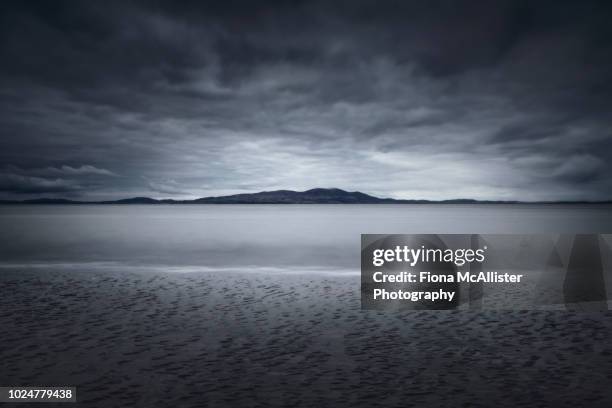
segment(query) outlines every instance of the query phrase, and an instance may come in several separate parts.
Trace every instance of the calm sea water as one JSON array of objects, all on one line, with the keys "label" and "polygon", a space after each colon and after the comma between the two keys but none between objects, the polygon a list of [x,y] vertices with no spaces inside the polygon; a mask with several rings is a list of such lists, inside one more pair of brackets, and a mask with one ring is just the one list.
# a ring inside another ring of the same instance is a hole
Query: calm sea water
[{"label": "calm sea water", "polygon": [[342,273],[357,272],[359,267],[360,233],[544,233],[612,232],[612,206],[604,205],[334,205],[103,205],[57,206],[0,206],[0,227],[3,239],[0,243],[0,266],[67,267],[132,268],[153,268],[171,271],[222,270],[264,270],[280,272],[316,271]]}]

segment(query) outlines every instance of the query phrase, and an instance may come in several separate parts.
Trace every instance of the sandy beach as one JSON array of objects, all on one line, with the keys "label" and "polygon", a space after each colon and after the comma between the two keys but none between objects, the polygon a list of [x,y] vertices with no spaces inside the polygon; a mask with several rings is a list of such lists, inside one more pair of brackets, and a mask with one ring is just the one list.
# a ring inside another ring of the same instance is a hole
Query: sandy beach
[{"label": "sandy beach", "polygon": [[207,406],[211,407],[324,406],[568,406],[610,407],[612,396],[602,385],[612,381],[612,345],[604,339],[612,338],[612,313],[541,312],[500,312],[377,312],[360,310],[358,276],[292,275],[251,273],[177,273],[31,268],[3,269],[0,275],[0,324],[2,328],[0,383],[7,385],[76,385],[79,405],[87,406]]}]

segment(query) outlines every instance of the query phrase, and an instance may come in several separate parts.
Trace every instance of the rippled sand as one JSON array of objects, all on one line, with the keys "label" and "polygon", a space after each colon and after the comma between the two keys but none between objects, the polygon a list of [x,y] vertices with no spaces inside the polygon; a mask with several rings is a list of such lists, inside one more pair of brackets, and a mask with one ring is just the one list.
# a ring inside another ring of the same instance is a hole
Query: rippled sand
[{"label": "rippled sand", "polygon": [[142,406],[202,407],[379,406],[491,406],[612,407],[612,313],[526,312],[376,312],[360,310],[359,277],[216,273],[173,274],[96,271],[37,270],[0,270],[0,321],[2,337],[0,352],[0,384],[5,385],[76,385],[79,405],[119,407]]}]

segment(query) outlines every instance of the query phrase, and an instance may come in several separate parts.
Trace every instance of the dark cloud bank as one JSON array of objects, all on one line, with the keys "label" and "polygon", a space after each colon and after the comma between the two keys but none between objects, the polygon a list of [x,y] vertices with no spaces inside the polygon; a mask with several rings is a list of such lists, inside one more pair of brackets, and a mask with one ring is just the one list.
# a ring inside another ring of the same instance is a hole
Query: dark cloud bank
[{"label": "dark cloud bank", "polygon": [[266,190],[337,187],[397,198],[447,199],[460,197],[507,200],[600,200],[612,198],[612,8],[607,2],[486,1],[360,2],[235,2],[2,2],[0,36],[0,198],[54,197],[108,199],[138,195],[184,198]]}]

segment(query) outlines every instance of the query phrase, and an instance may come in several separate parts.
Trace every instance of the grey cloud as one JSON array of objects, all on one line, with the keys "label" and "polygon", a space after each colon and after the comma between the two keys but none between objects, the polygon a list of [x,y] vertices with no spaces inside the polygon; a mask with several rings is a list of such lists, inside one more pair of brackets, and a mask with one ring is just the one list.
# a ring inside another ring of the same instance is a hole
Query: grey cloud
[{"label": "grey cloud", "polygon": [[189,191],[182,185],[174,180],[148,180],[147,184],[150,189],[154,192],[158,193],[174,195],[180,195],[189,194]]},{"label": "grey cloud", "polygon": [[59,178],[51,179],[36,177],[26,176],[8,173],[6,174],[0,174],[0,191],[22,194],[64,193],[77,191],[82,187],[73,181]]},{"label": "grey cloud", "polygon": [[90,174],[108,176],[116,176],[118,175],[106,169],[100,168],[93,166],[89,165],[85,165],[78,167],[72,167],[63,165],[60,169],[60,171],[66,174],[81,175],[88,175]]},{"label": "grey cloud", "polygon": [[606,165],[602,160],[592,155],[585,154],[581,155],[574,155],[563,160],[562,164],[553,172],[553,176],[562,180],[566,180],[573,183],[586,183],[598,180],[603,176],[606,170]]},{"label": "grey cloud", "polygon": [[0,16],[0,86],[0,165],[30,170],[5,171],[20,177],[78,180],[79,193],[111,198],[142,194],[199,196],[243,189],[308,188],[323,185],[407,198],[451,198],[458,197],[519,199],[534,195],[564,199],[609,198],[608,188],[612,180],[609,112],[612,108],[611,6],[598,2],[554,2],[478,1],[460,2],[286,1],[168,2],[54,2],[53,6],[28,1],[6,3]]},{"label": "grey cloud", "polygon": [[30,171],[37,174],[52,175],[82,176],[92,175],[107,176],[114,177],[118,175],[109,170],[102,168],[98,168],[94,166],[90,165],[83,165],[78,167],[74,167],[66,165],[62,165],[61,167],[49,167],[42,169],[35,169]]},{"label": "grey cloud", "polygon": [[542,127],[542,125],[536,122],[537,123],[522,123],[506,125],[493,134],[490,140],[493,143],[504,143],[508,144],[520,141],[531,141],[555,137],[562,129],[561,127],[549,126]]},{"label": "grey cloud", "polygon": [[102,185],[96,180],[101,178],[116,177],[118,176],[109,170],[100,168],[90,165],[73,166],[64,165],[56,167],[36,168],[25,169],[12,165],[7,165],[0,173],[0,191],[10,194],[24,194],[69,193],[73,196],[82,192],[92,193]]}]

